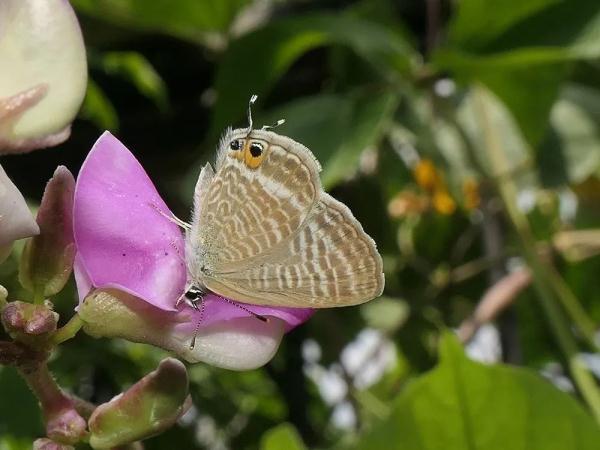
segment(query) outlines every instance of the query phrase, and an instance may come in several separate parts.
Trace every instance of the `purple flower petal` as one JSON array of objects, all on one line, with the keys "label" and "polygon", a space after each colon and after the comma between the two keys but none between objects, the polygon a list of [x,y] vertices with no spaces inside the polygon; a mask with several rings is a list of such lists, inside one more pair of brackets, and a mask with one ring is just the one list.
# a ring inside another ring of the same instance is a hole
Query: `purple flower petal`
[{"label": "purple flower petal", "polygon": [[[183,255],[184,244],[182,234],[177,226],[159,213],[157,209],[169,216],[169,211],[142,167],[125,146],[106,131],[95,144],[83,165],[77,181],[74,205],[74,232],[78,253],[74,268],[80,299],[84,298],[92,288],[115,288],[131,294],[162,310],[173,311],[176,300],[184,291],[186,280],[186,271]],[[199,325],[203,328],[219,322],[250,316],[247,311],[213,294],[205,297],[203,312],[185,306],[176,314],[181,316],[180,332],[190,334]],[[284,320],[286,332],[307,320],[313,313],[313,309],[293,308],[273,308],[239,303],[242,307],[264,316],[271,316]]]},{"label": "purple flower petal", "polygon": [[139,163],[126,147],[111,134],[106,131],[96,142],[80,170],[75,191],[74,210],[74,232],[78,253],[78,262],[95,287],[116,287],[143,299],[157,307],[166,310],[175,310],[175,301],[183,290],[186,280],[186,271],[182,255],[184,246],[182,235],[177,226],[159,213],[170,214],[169,210]]},{"label": "purple flower petal", "polygon": [[190,308],[183,313],[191,315],[186,324],[179,327],[182,330],[192,331],[200,320],[201,326],[208,326],[217,322],[239,318],[249,317],[249,313],[241,308],[245,308],[259,315],[279,318],[285,322],[285,328],[286,332],[301,324],[310,318],[315,310],[304,308],[270,307],[247,304],[236,302],[240,307],[233,304],[217,295],[210,293],[204,297],[204,305],[203,312]]}]

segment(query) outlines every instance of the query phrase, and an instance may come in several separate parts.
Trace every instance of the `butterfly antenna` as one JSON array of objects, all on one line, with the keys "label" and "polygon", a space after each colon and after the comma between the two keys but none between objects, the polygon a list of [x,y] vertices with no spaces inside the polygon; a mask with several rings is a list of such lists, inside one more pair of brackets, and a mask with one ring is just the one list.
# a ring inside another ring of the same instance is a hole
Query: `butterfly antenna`
[{"label": "butterfly antenna", "polygon": [[252,111],[252,106],[256,101],[258,97],[255,93],[250,98],[248,105],[247,115],[248,123],[248,135],[249,135],[253,128]]},{"label": "butterfly antenna", "polygon": [[261,321],[266,323],[270,320],[266,317],[258,314],[254,312],[242,305],[227,298],[221,296],[217,296],[221,299],[243,310],[248,313],[248,314]]},{"label": "butterfly antenna", "polygon": [[284,124],[285,123],[285,119],[280,119],[272,125],[265,125],[260,129],[265,130],[273,129]]}]

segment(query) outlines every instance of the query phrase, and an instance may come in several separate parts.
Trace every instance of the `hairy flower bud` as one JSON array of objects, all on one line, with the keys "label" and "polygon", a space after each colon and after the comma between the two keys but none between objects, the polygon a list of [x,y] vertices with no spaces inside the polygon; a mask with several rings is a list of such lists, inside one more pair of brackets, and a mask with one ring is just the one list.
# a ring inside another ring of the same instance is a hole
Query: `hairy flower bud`
[{"label": "hairy flower bud", "polygon": [[72,215],[75,181],[73,176],[68,169],[63,166],[59,166],[46,187],[36,219],[40,229],[40,234],[29,240],[26,245],[22,256],[19,277],[21,284],[40,297],[49,297],[61,291],[71,274],[75,253],[75,247],[72,228]]},{"label": "hairy flower bud", "polygon": [[33,450],[74,450],[74,447],[70,445],[64,445],[47,438],[42,438],[40,439],[36,439],[33,444]]},{"label": "hairy flower bud", "polygon": [[15,301],[7,304],[2,311],[1,316],[3,325],[6,331],[16,340],[29,341],[29,337],[43,335],[55,331],[57,326],[58,314],[51,310],[45,305],[39,305],[19,301]]},{"label": "hairy flower bud", "polygon": [[89,420],[90,438],[90,445],[96,449],[112,448],[155,435],[171,427],[179,417],[185,413],[191,405],[191,400],[188,394],[188,379],[185,367],[181,362],[172,358],[167,358],[161,362],[156,370],[148,374],[125,392],[117,396],[110,401],[97,407]]}]

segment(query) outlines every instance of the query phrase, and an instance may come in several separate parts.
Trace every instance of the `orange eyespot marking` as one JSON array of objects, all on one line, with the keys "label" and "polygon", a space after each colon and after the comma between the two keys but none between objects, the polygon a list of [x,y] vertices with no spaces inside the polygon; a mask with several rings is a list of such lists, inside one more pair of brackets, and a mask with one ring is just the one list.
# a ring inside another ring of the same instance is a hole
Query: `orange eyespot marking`
[{"label": "orange eyespot marking", "polygon": [[264,158],[265,152],[265,148],[262,143],[250,140],[246,143],[244,151],[244,161],[247,167],[251,169],[255,169],[260,166]]}]

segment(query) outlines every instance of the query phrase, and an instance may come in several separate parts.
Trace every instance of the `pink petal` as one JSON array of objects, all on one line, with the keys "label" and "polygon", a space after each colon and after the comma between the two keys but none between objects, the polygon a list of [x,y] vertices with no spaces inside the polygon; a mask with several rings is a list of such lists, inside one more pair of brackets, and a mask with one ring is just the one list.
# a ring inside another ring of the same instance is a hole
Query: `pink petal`
[{"label": "pink petal", "polygon": [[94,145],[80,170],[75,191],[74,208],[74,232],[78,253],[78,268],[84,271],[94,287],[114,287],[132,294],[164,310],[175,310],[175,301],[184,289],[186,278],[186,271],[183,259],[183,237],[177,226],[159,213],[157,209],[166,214],[171,214],[142,167],[129,150],[110,133],[106,131]]},{"label": "pink petal", "polygon": [[190,316],[186,323],[179,326],[180,331],[185,331],[192,332],[198,322],[201,321],[201,327],[208,326],[217,322],[237,318],[241,318],[250,317],[249,313],[241,308],[245,308],[261,316],[266,316],[275,317],[284,321],[286,332],[301,324],[310,318],[315,310],[304,308],[270,307],[247,304],[236,302],[240,307],[233,304],[217,295],[210,293],[204,297],[204,306],[203,311],[197,311],[191,308],[184,310],[180,314]]},{"label": "pink petal", "polygon": [[[183,293],[186,282],[186,270],[183,258],[183,237],[178,227],[158,212],[157,208],[169,216],[169,209],[160,197],[148,176],[133,155],[110,132],[105,132],[95,144],[82,167],[76,185],[74,207],[74,231],[78,252],[74,269],[81,301],[92,288],[115,288],[131,294],[163,310],[174,311],[176,299]],[[190,336],[198,325],[202,328],[224,321],[251,316],[242,307],[261,315],[275,317],[284,321],[286,332],[307,320],[313,313],[313,309],[291,308],[275,308],[244,304],[238,307],[214,294],[205,297],[203,312],[197,311],[186,305],[181,308],[177,315],[182,317],[179,331]]]}]

